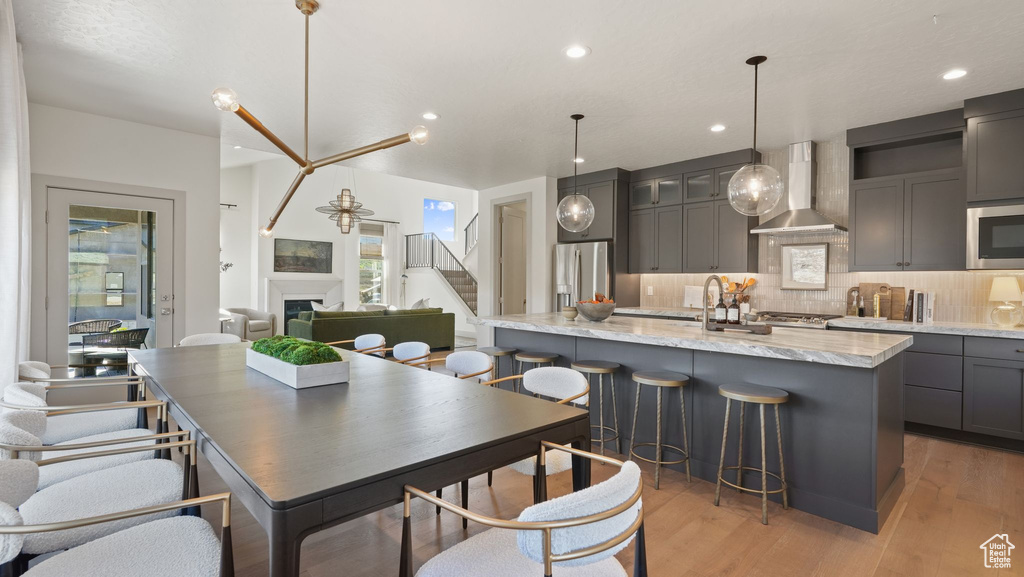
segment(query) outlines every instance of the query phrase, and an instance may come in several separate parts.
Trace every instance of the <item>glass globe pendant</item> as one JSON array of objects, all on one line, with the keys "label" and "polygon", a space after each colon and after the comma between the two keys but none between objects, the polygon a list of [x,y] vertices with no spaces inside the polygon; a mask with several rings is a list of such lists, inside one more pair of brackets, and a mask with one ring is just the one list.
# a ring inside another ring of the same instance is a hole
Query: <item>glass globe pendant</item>
[{"label": "glass globe pendant", "polygon": [[[728,199],[731,205],[737,212],[749,216],[760,216],[768,213],[776,207],[781,200],[785,192],[782,180],[778,172],[768,164],[752,163],[744,166],[731,177],[728,186]],[[768,59],[764,56],[755,56],[745,62],[755,68],[753,150],[756,154],[758,66]]]},{"label": "glass globe pendant", "polygon": [[[595,216],[595,209],[591,200],[584,195],[580,195],[575,193],[567,196],[559,202],[556,213],[557,222],[565,230],[576,233],[586,230],[593,223]],[[573,184],[574,192],[576,187],[578,148],[578,122],[585,117],[581,114],[574,114],[569,117],[574,120],[576,125],[573,164],[574,173]]]}]

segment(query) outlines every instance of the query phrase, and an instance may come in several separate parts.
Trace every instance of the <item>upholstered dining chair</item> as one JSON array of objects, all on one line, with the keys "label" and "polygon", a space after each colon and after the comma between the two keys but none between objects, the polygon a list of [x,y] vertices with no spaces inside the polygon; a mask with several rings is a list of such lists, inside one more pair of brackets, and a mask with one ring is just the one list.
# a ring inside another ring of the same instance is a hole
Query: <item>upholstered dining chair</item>
[{"label": "upholstered dining chair", "polygon": [[542,493],[545,499],[526,509],[513,521],[480,515],[437,498],[429,493],[411,486],[405,486],[400,577],[413,577],[412,510],[411,498],[417,497],[465,518],[493,528],[474,536],[442,552],[425,563],[415,575],[419,577],[445,577],[455,575],[486,575],[490,577],[552,577],[557,566],[557,577],[626,577],[626,571],[613,556],[635,539],[634,577],[647,577],[646,556],[643,528],[644,514],[642,500],[643,484],[639,467],[631,461],[623,462],[607,457],[542,441],[538,458],[543,465],[555,453],[565,453],[617,466],[621,469],[612,478],[581,491],[546,501],[546,480],[541,476]]},{"label": "upholstered dining chair", "polygon": [[[55,458],[79,454],[98,446],[148,447],[149,451],[123,454],[112,454],[87,461],[76,461],[62,462],[46,468],[40,474],[39,487],[44,488],[64,480],[98,470],[140,460],[151,459],[158,451],[163,458],[169,458],[170,454],[168,448],[155,446],[169,439],[169,435],[160,430],[156,435],[148,429],[128,429],[92,435],[48,445],[43,443],[40,437],[45,435],[50,420],[47,411],[58,413],[62,411],[77,410],[97,413],[116,410],[107,405],[47,406],[24,409],[29,405],[17,405],[4,401],[0,402],[5,411],[0,414],[0,459],[33,458],[44,452]],[[143,401],[148,406],[155,407],[160,414],[167,409],[162,401]]]},{"label": "upholstered dining chair", "polygon": [[97,368],[85,365],[52,365],[39,361],[23,361],[18,364],[19,381],[50,383],[58,383],[113,382],[129,381],[141,383],[140,377],[133,375],[118,375],[84,376],[72,377],[68,376],[68,371],[73,369],[88,368]]},{"label": "upholstered dining chair", "polygon": [[17,467],[0,469],[0,477],[21,477],[20,489],[5,481],[0,488],[0,563],[9,563],[18,559],[30,535],[55,533],[66,535],[73,531],[98,532],[103,524],[121,524],[128,519],[143,518],[219,502],[223,508],[220,540],[208,522],[197,516],[178,516],[149,521],[132,527],[111,531],[106,535],[45,559],[29,570],[22,561],[14,570],[26,577],[54,577],[72,575],[145,575],[149,577],[211,576],[229,577],[234,575],[234,568],[230,528],[230,492],[150,505],[82,518],[37,524],[26,524],[19,510],[33,495],[24,489],[31,486],[32,475],[39,473],[28,462],[21,462]]},{"label": "upholstered dining chair", "polygon": [[[186,449],[191,465],[181,466],[169,460],[149,459],[100,470],[66,480],[35,492],[18,507],[24,524],[37,525],[110,514],[198,496],[198,482],[190,483],[189,474],[195,475],[195,440],[189,439],[171,444]],[[168,510],[151,515],[129,518],[110,523],[55,532],[32,534],[25,536],[20,555],[12,562],[15,576],[35,557],[73,548],[115,532],[151,521],[178,515],[178,510]],[[113,452],[124,453],[151,451],[143,446],[102,450],[97,452],[42,459],[37,461],[19,460],[0,461],[0,479],[14,486],[8,488],[29,494],[38,488],[39,471],[56,464],[88,459]],[[190,437],[188,432],[168,434],[177,437]]]},{"label": "upholstered dining chair", "polygon": [[193,346],[240,343],[243,340],[235,334],[223,333],[200,333],[187,336],[180,341],[179,346]]},{"label": "upholstered dining chair", "polygon": [[475,378],[488,373],[492,373],[494,367],[490,355],[477,351],[459,351],[448,354],[445,358],[431,359],[414,363],[409,363],[413,366],[428,367],[437,364],[442,364],[457,377],[461,379]]},{"label": "upholstered dining chair", "polygon": [[249,308],[227,308],[226,311],[230,314],[231,320],[223,322],[223,332],[233,334],[244,340],[254,341],[263,338],[267,338],[276,335],[276,314],[260,311]]},{"label": "upholstered dining chair", "polygon": [[386,345],[386,341],[383,335],[373,333],[361,335],[353,339],[324,343],[330,346],[337,346],[347,344],[352,344],[354,352],[366,354],[370,354],[382,357],[385,355]]},{"label": "upholstered dining chair", "polygon": [[397,344],[392,348],[385,349],[385,351],[391,351],[393,360],[401,364],[412,364],[429,358],[431,352],[429,344],[415,341],[410,341]]}]

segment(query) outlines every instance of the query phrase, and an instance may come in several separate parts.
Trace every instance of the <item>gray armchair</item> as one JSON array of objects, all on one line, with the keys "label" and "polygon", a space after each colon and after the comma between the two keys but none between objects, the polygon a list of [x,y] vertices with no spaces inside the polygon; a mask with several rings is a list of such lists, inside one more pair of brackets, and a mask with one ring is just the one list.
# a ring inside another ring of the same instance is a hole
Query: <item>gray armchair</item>
[{"label": "gray armchair", "polygon": [[225,322],[222,332],[234,334],[245,340],[253,341],[263,338],[271,337],[276,334],[276,315],[248,308],[229,308],[225,311],[230,312],[231,321]]}]

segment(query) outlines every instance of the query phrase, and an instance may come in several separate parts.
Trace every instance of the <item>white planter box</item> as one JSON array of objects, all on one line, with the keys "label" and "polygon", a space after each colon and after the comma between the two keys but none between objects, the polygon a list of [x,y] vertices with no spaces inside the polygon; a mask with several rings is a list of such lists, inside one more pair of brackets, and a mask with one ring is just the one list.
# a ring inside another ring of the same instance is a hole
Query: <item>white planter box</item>
[{"label": "white planter box", "polygon": [[246,362],[247,366],[272,378],[296,389],[348,382],[349,378],[349,363],[345,361],[300,366],[291,364],[247,348],[246,353]]}]

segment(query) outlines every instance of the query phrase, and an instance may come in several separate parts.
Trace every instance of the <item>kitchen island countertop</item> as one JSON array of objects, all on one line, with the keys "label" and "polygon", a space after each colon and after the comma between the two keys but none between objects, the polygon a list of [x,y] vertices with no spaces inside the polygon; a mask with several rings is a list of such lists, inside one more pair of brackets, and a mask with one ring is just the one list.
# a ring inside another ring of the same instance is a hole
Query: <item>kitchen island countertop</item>
[{"label": "kitchen island countertop", "polygon": [[757,335],[741,332],[715,332],[703,333],[699,324],[691,321],[656,318],[639,318],[615,315],[602,322],[589,322],[580,317],[570,322],[558,313],[508,315],[470,319],[472,323],[484,326],[669,347],[862,368],[874,368],[912,345],[912,337],[904,335],[811,330],[795,328],[775,328],[771,335]]}]

